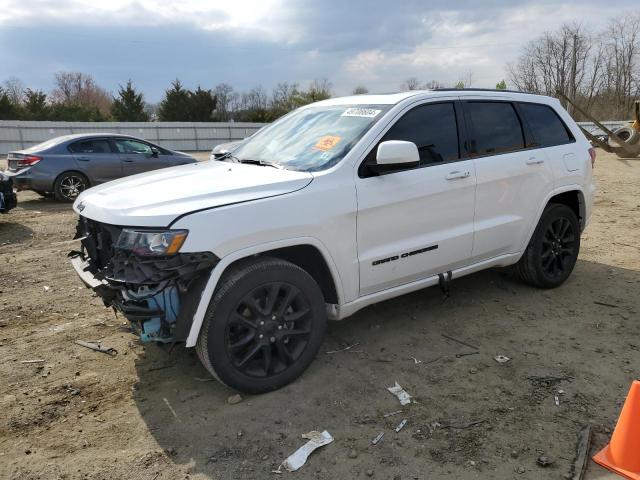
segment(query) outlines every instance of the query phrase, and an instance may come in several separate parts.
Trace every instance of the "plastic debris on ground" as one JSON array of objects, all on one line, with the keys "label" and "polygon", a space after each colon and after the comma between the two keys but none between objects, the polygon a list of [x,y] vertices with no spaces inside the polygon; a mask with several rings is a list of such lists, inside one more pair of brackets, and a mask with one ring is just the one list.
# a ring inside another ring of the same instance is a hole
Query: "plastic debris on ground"
[{"label": "plastic debris on ground", "polygon": [[402,413],[402,410],[398,410],[396,411],[390,412],[383,415],[384,418],[388,418],[388,417],[396,415]]},{"label": "plastic debris on ground", "polygon": [[403,429],[407,422],[407,419],[403,419],[398,425],[395,429],[396,434],[397,433],[401,431]]},{"label": "plastic debris on ground", "polygon": [[388,387],[387,390],[391,393],[397,397],[401,405],[407,405],[411,403],[411,397],[396,381],[394,387]]},{"label": "plastic debris on ground", "polygon": [[494,357],[494,360],[499,363],[502,364],[509,362],[511,359],[511,358],[504,355],[498,355]]},{"label": "plastic debris on ground", "polygon": [[376,445],[382,440],[384,436],[384,432],[381,432],[371,441],[372,445]]},{"label": "plastic debris on ground", "polygon": [[282,468],[290,472],[296,471],[305,464],[310,454],[317,449],[334,441],[334,439],[329,432],[325,430],[324,432],[312,431],[302,435],[301,437],[309,440],[306,444],[301,447],[286,459],[282,463],[274,473],[282,473]]}]

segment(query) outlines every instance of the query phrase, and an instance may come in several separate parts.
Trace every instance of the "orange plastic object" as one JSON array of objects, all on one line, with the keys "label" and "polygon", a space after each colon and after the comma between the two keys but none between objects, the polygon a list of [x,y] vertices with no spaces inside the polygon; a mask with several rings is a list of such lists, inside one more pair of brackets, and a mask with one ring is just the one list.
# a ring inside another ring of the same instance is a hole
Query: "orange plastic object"
[{"label": "orange plastic object", "polygon": [[640,480],[640,381],[635,380],[632,384],[609,444],[592,458],[595,462],[628,479],[635,480]]}]

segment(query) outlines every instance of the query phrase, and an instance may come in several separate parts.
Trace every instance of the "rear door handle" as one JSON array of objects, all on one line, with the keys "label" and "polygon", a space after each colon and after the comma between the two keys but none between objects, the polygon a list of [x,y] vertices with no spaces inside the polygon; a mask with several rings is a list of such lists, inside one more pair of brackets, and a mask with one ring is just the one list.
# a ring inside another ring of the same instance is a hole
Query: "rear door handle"
[{"label": "rear door handle", "polygon": [[461,179],[466,178],[470,176],[470,172],[468,171],[453,171],[446,175],[445,179],[448,180]]},{"label": "rear door handle", "polygon": [[90,158],[88,157],[78,157],[77,160],[80,161],[86,162],[90,161]]},{"label": "rear door handle", "polygon": [[124,159],[123,162],[129,163],[133,163],[135,161],[131,159]]},{"label": "rear door handle", "polygon": [[545,163],[543,159],[539,159],[535,157],[530,157],[526,162],[527,165],[533,165]]}]

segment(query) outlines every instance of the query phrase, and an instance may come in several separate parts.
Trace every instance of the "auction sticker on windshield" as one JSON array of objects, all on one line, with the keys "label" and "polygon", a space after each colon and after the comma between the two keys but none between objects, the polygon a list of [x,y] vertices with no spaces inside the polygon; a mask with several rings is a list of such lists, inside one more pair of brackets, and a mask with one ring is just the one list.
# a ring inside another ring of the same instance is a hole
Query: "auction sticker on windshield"
[{"label": "auction sticker on windshield", "polygon": [[382,111],[378,109],[363,108],[349,108],[343,112],[341,116],[373,118],[375,117]]},{"label": "auction sticker on windshield", "polygon": [[329,136],[324,136],[319,139],[317,143],[313,147],[314,149],[319,150],[325,152],[333,148],[340,142],[341,138],[340,136],[335,136],[327,135]]}]

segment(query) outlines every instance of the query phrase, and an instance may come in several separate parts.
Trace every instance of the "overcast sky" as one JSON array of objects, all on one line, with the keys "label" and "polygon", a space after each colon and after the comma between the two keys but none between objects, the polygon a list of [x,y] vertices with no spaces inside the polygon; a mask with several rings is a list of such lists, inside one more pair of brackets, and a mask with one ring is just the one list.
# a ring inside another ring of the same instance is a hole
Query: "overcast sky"
[{"label": "overcast sky", "polygon": [[159,101],[171,81],[178,76],[189,89],[200,85],[209,89],[222,82],[230,83],[237,90],[246,90],[260,83],[269,90],[280,81],[298,82],[304,87],[315,77],[326,77],[332,82],[335,95],[348,94],[356,85],[363,84],[372,92],[396,91],[405,78],[414,76],[423,81],[437,80],[451,86],[468,72],[473,72],[474,86],[493,88],[505,75],[505,63],[516,58],[523,44],[546,30],[553,30],[565,22],[580,22],[596,30],[605,26],[608,17],[637,7],[635,2],[624,0],[613,2],[586,0],[560,2],[547,0],[418,1],[406,0],[288,0],[136,0],[0,0],[0,83],[13,75],[29,86],[50,91],[54,71],[71,70],[92,74],[100,85],[113,92],[129,78],[143,91],[150,102]]}]

